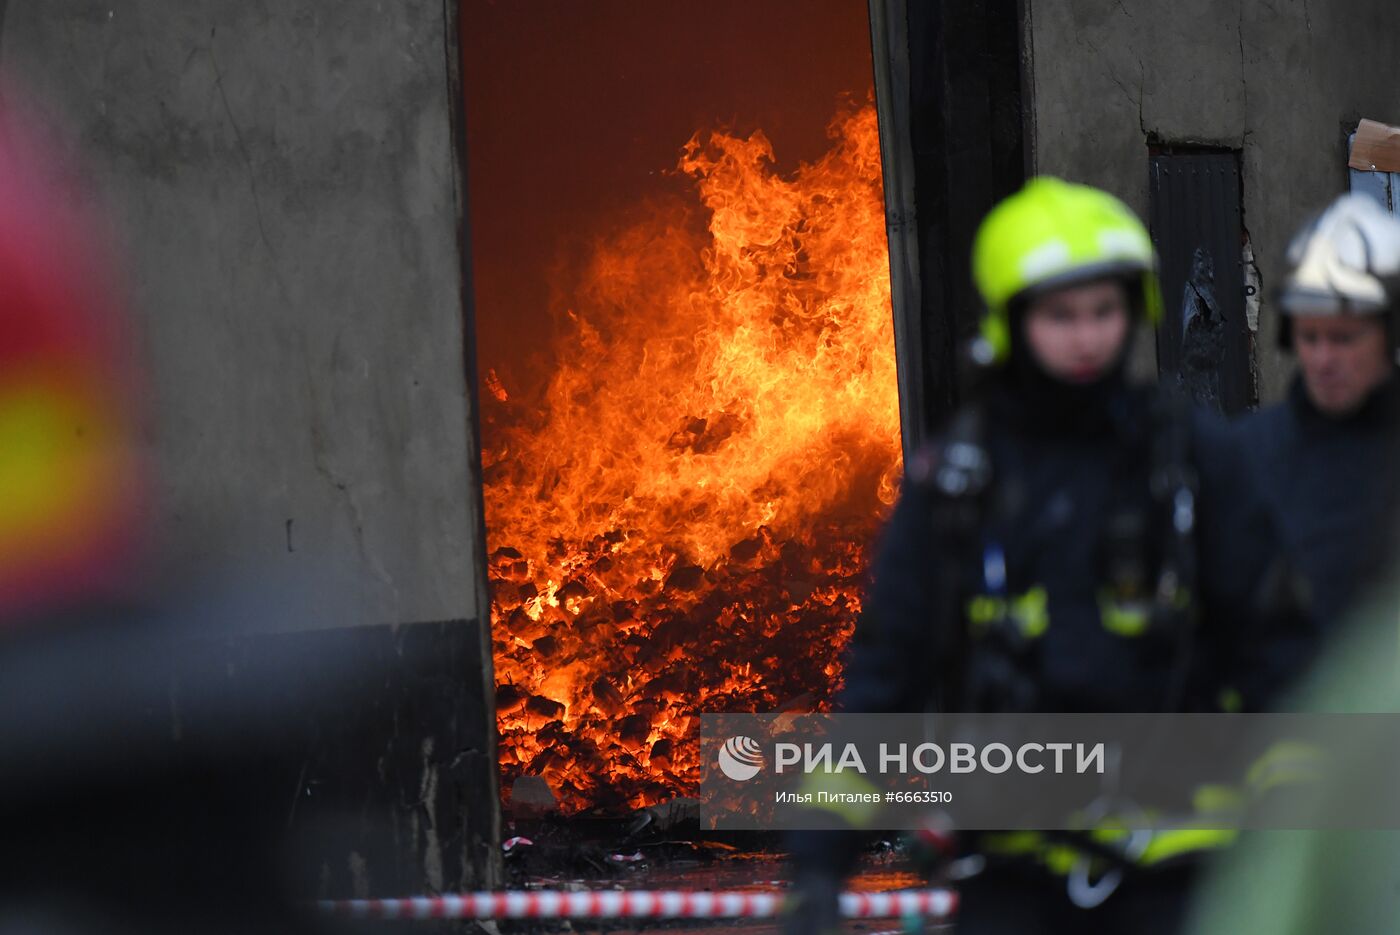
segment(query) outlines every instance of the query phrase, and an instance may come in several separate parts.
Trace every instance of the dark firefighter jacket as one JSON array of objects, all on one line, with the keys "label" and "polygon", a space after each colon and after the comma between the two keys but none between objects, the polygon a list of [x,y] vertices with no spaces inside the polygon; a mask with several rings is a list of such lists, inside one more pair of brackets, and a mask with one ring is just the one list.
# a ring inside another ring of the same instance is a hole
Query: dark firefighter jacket
[{"label": "dark firefighter jacket", "polygon": [[[976,628],[967,618],[978,600],[999,590],[1009,603],[1036,604],[1043,591],[1044,617],[1018,654],[1035,694],[1024,705],[986,693],[943,701],[967,711],[1009,706],[1049,712],[1150,712],[1169,706],[1208,711],[1217,703],[1216,688],[1243,690],[1248,705],[1256,706],[1287,673],[1291,658],[1273,662],[1270,643],[1272,622],[1261,615],[1267,578],[1280,550],[1269,517],[1254,489],[1241,454],[1223,424],[1201,413],[1186,413],[1190,423],[1186,459],[1198,477],[1195,593],[1181,595],[1199,610],[1184,694],[1170,697],[1176,634],[1131,635],[1112,630],[1115,566],[1143,558],[1151,588],[1170,522],[1170,504],[1159,502],[1150,489],[1155,434],[1164,430],[1155,389],[1120,386],[1067,417],[1004,387],[992,388],[987,402],[986,445],[992,460],[992,479],[970,542],[952,540],[940,516],[941,493],[922,476],[929,468],[912,462],[902,498],[884,533],[868,603],[849,656],[840,708],[861,713],[927,709],[941,673],[976,670],[982,657],[1007,654],[995,640],[940,641],[948,626]],[[939,645],[958,645],[963,659],[935,659]],[[919,459],[939,458],[937,443]],[[1004,566],[1004,582],[997,582],[996,565]]]},{"label": "dark firefighter jacket", "polygon": [[1394,554],[1390,531],[1396,517],[1400,449],[1400,380],[1392,378],[1372,395],[1357,412],[1345,417],[1327,417],[1313,406],[1300,379],[1295,379],[1285,400],[1239,422],[1242,444],[1281,534],[1296,557],[1310,594],[1313,615],[1329,632],[1364,587],[1388,569],[1387,559]]},{"label": "dark firefighter jacket", "polygon": [[[1196,581],[1178,597],[1199,611],[1184,658],[1176,635],[1116,626],[1115,605],[1123,566],[1146,565],[1150,590],[1168,537],[1172,506],[1153,493],[1154,445],[1165,424],[1159,390],[1116,383],[1079,398],[1048,399],[998,383],[986,393],[984,438],[992,476],[968,535],[950,533],[946,495],[931,482],[948,443],[938,439],[909,463],[902,495],[883,535],[864,612],[850,648],[837,710],[860,712],[1021,710],[1065,713],[1215,710],[1224,691],[1258,709],[1278,686],[1292,679],[1309,626],[1294,615],[1282,623],[1265,610],[1269,576],[1278,556],[1277,538],[1227,425],[1203,414],[1175,408],[1189,428],[1182,460],[1199,477],[1195,533]],[[842,870],[851,848],[834,837],[797,835],[791,841],[800,871]],[[1007,652],[1005,641],[978,635],[978,619],[997,621],[1003,607],[1025,636]],[[961,680],[964,684],[949,695],[946,682]]]}]

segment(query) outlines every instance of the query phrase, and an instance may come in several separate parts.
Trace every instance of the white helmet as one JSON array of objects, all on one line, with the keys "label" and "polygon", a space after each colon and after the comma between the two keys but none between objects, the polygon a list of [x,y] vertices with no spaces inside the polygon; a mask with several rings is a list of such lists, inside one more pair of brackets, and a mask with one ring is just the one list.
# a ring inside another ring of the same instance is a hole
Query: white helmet
[{"label": "white helmet", "polygon": [[[1286,258],[1291,269],[1276,299],[1283,315],[1387,314],[1393,311],[1400,294],[1400,223],[1371,198],[1360,194],[1346,194],[1335,200],[1322,214],[1303,228],[1294,238]],[[1291,330],[1287,316],[1281,322],[1279,338],[1281,346],[1291,347]]]}]

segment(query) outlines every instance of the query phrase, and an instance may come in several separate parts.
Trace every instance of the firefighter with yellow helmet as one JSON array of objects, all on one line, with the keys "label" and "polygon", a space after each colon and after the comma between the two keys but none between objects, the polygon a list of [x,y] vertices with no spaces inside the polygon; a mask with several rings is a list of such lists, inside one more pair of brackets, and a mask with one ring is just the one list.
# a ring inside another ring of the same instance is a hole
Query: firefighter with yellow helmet
[{"label": "firefighter with yellow helmet", "polygon": [[[1228,693],[1231,706],[1250,706],[1288,676],[1249,659],[1261,588],[1274,556],[1270,519],[1249,491],[1240,455],[1223,428],[1126,375],[1133,332],[1161,320],[1162,306],[1153,245],[1144,224],[1122,202],[1102,190],[1038,177],[994,208],[976,233],[973,275],[986,306],[976,355],[990,366],[981,390],[907,466],[902,497],[883,535],[870,592],[849,655],[839,709],[850,712],[1155,712],[1216,710]],[[1229,839],[1228,833],[1086,836],[1081,842],[1034,833],[960,835],[958,848],[984,870],[962,881],[958,932],[1170,932],[1177,927],[1196,855]],[[799,895],[791,931],[836,930],[833,898],[857,851],[851,834],[803,834],[792,839]]]}]

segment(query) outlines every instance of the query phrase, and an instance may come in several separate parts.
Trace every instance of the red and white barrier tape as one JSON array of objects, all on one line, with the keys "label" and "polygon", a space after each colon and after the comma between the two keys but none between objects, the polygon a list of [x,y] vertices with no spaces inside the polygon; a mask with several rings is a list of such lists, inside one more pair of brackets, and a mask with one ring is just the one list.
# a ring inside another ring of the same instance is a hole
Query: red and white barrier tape
[{"label": "red and white barrier tape", "polygon": [[[766,918],[780,914],[786,894],[781,891],[637,891],[615,890],[574,892],[542,891],[481,892],[433,897],[331,901],[317,903],[322,911],[357,919],[559,919],[644,918],[659,919],[708,918]],[[956,909],[957,895],[948,889],[883,892],[847,892],[840,895],[840,909],[845,918],[895,918],[913,915],[948,919]]]}]

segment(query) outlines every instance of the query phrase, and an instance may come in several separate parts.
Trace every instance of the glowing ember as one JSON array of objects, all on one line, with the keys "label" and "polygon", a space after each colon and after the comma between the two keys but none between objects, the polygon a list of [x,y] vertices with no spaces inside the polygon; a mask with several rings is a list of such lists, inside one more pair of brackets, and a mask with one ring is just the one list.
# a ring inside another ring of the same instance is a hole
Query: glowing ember
[{"label": "glowing ember", "polygon": [[704,766],[685,743],[700,711],[772,710],[790,703],[819,708],[829,700],[859,604],[868,545],[894,495],[899,471],[899,420],[876,118],[868,105],[844,110],[831,122],[831,151],[785,178],[774,171],[771,145],[760,131],[745,139],[719,131],[686,143],[677,167],[691,178],[710,220],[702,231],[684,205],[651,206],[649,218],[595,245],[584,275],[566,292],[572,302],[554,348],[558,365],[542,400],[523,400],[488,373],[484,454],[501,761],[505,783],[522,774],[544,775],[568,809],[635,807],[694,790]]}]

